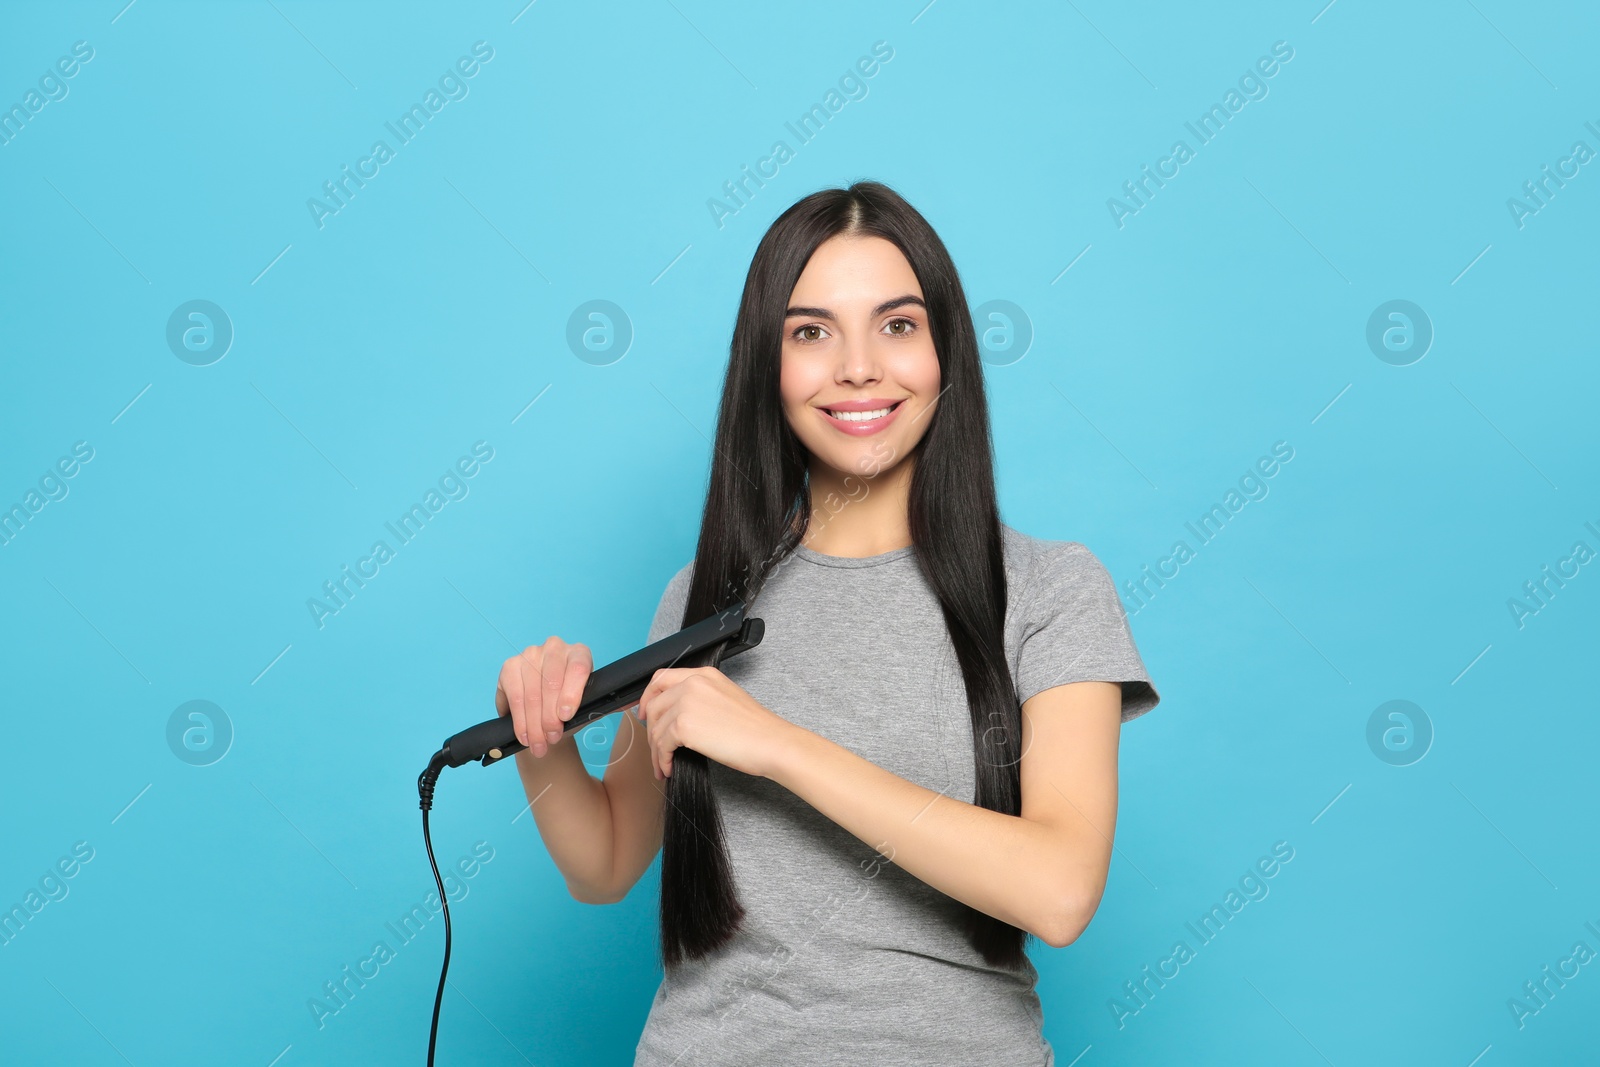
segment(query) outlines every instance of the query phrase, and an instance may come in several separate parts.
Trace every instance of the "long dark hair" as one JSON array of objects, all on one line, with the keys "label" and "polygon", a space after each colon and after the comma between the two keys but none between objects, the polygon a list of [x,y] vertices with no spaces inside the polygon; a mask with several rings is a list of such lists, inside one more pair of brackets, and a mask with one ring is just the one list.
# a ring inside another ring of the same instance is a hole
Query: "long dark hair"
[{"label": "long dark hair", "polygon": [[[772,567],[801,539],[811,510],[807,452],[787,422],[779,391],[783,328],[789,297],[818,245],[834,235],[878,236],[894,243],[906,257],[922,289],[941,372],[941,393],[914,456],[908,515],[916,562],[939,602],[964,677],[974,740],[976,805],[1007,814],[1020,815],[1020,707],[1002,643],[1007,596],[986,397],[975,332],[959,277],[945,246],[924,217],[895,192],[879,182],[861,181],[843,189],[820,190],[796,202],[771,225],[754,254],[739,307],[719,409],[713,459],[682,626],[692,624],[737,601],[751,602]],[[661,948],[664,967],[703,957],[729,941],[745,914],[734,887],[705,755],[680,747],[667,783],[661,888]],[[990,965],[1018,968],[1025,962],[1026,931],[968,906],[966,935]]]}]

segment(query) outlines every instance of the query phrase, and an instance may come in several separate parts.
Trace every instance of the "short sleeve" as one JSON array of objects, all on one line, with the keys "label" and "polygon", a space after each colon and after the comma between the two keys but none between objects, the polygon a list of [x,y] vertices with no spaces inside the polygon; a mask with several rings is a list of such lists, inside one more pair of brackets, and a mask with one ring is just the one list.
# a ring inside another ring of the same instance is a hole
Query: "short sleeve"
[{"label": "short sleeve", "polygon": [[1017,692],[1022,703],[1048,688],[1079,681],[1096,680],[1116,682],[1122,686],[1122,723],[1153,709],[1160,700],[1132,638],[1125,613],[1109,573],[1094,554],[1080,542],[1039,542],[1020,601],[1025,605],[1018,651]]},{"label": "short sleeve", "polygon": [[692,561],[680,569],[669,582],[660,600],[648,633],[646,644],[651,644],[680,630],[687,599],[693,563]]}]

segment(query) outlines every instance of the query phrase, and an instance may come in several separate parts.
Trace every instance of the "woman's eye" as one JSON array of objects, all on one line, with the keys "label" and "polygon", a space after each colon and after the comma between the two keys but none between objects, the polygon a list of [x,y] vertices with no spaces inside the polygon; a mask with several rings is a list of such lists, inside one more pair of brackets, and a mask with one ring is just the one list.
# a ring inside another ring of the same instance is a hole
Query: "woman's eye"
[{"label": "woman's eye", "polygon": [[[809,324],[796,328],[791,335],[793,340],[804,343],[816,343],[826,336],[825,328],[817,324]],[[893,336],[907,337],[918,328],[917,322],[904,318],[896,318],[887,323],[886,327]]]}]

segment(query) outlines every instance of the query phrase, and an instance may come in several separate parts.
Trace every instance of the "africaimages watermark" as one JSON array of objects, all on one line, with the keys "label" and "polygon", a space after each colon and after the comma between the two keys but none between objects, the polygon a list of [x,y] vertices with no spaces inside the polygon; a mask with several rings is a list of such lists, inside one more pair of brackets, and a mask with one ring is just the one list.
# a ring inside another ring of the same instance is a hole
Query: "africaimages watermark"
[{"label": "africaimages watermark", "polygon": [[342,564],[339,577],[323,582],[323,597],[309,597],[305,603],[312,619],[319,630],[324,629],[326,619],[343,611],[368,582],[379,575],[382,567],[396,558],[398,547],[409,544],[448,503],[465,499],[470,491],[469,481],[495,456],[493,446],[481,439],[472,446],[472,456],[462,456],[438,479],[437,488],[428,487],[420,503],[414,503],[396,519],[383,524],[395,541],[395,546],[380,538],[373,543],[367,554],[357,559],[353,571],[349,564]]},{"label": "africaimages watermark", "polygon": [[[327,1020],[348,1008],[359,993],[382,973],[384,968],[396,958],[399,950],[422,935],[433,917],[442,913],[443,904],[435,890],[429,890],[421,905],[414,905],[396,920],[383,923],[389,936],[380,938],[354,964],[344,963],[334,978],[323,982],[321,995],[307,998],[307,1005],[318,1030],[326,1029]],[[459,859],[455,865],[441,872],[446,895],[453,904],[466,899],[470,891],[468,880],[476,877],[495,856],[495,849],[486,841],[479,841],[473,846],[472,853]]]},{"label": "africaimages watermark", "polygon": [[1107,1006],[1119,1030],[1125,1028],[1127,1019],[1140,1013],[1149,1007],[1160,990],[1182,973],[1182,969],[1197,958],[1199,949],[1209,945],[1248,904],[1265,900],[1270,892],[1268,883],[1295,857],[1295,850],[1286,840],[1274,843],[1270,855],[1261,856],[1238,880],[1237,889],[1230,887],[1220,903],[1215,903],[1196,920],[1184,924],[1196,943],[1191,947],[1186,937],[1176,940],[1167,955],[1156,962],[1154,969],[1148,964],[1144,965],[1138,978],[1124,981],[1122,992],[1107,999]]},{"label": "africaimages watermark", "polygon": [[738,214],[770,180],[779,176],[781,167],[795,158],[798,148],[810,143],[849,102],[865,100],[869,91],[867,81],[876,75],[894,56],[894,49],[886,40],[880,40],[873,43],[871,56],[862,56],[837,79],[837,88],[829,87],[819,102],[815,102],[793,121],[785,121],[784,126],[795,142],[794,148],[784,139],[775,140],[766,155],[757,160],[753,171],[748,164],[741,165],[741,176],[722,183],[723,196],[707,198],[706,206],[717,229],[723,229],[727,218]]},{"label": "africaimages watermark", "polygon": [[1129,617],[1135,616],[1171,581],[1181,573],[1180,568],[1198,557],[1198,548],[1210,544],[1249,503],[1263,501],[1270,493],[1269,483],[1296,454],[1291,444],[1281,440],[1274,443],[1270,455],[1262,455],[1238,479],[1236,488],[1229,487],[1221,499],[1195,519],[1183,524],[1196,543],[1192,545],[1183,537],[1174,542],[1168,553],[1154,564],[1142,565],[1140,577],[1125,580],[1122,585],[1124,609]]},{"label": "africaimages watermark", "polygon": [[[1574,542],[1566,555],[1556,560],[1553,566],[1548,563],[1542,565],[1538,577],[1524,582],[1522,594],[1507,599],[1506,606],[1518,630],[1525,629],[1526,620],[1542,612],[1567,584],[1581,573],[1581,567],[1596,557],[1596,550],[1580,539]],[[1600,530],[1593,521],[1586,521],[1583,526],[1600,540]]]},{"label": "africaimages watermark", "polygon": [[70,492],[69,480],[75,477],[95,455],[94,447],[84,440],[79,440],[73,446],[71,455],[63,455],[38,478],[37,488],[30,487],[19,502],[14,504],[8,509],[0,510],[0,546],[9,545],[38,514],[51,502],[64,500]]},{"label": "africaimages watermark", "polygon": [[1264,100],[1269,94],[1268,82],[1294,57],[1294,48],[1281,39],[1272,45],[1270,56],[1263,55],[1238,78],[1237,89],[1231,87],[1224,93],[1220,103],[1214,103],[1192,122],[1186,120],[1184,125],[1197,144],[1192,149],[1186,140],[1175,140],[1167,155],[1156,161],[1154,172],[1148,163],[1141,165],[1141,176],[1123,183],[1123,199],[1112,197],[1107,199],[1106,204],[1111,220],[1120,231],[1126,226],[1126,219],[1141,212],[1165,185],[1181,173],[1181,169],[1196,157],[1198,148],[1208,144],[1220,134],[1235,115],[1241,112],[1249,102]]},{"label": "africaimages watermark", "polygon": [[381,168],[395,158],[399,148],[409,144],[449,102],[465,100],[471,91],[468,83],[495,55],[494,48],[481,39],[472,45],[472,56],[463,55],[437,78],[437,88],[430,86],[420,99],[392,121],[385,121],[384,126],[395,141],[393,148],[385,138],[374,141],[367,154],[356,161],[354,170],[347,164],[342,164],[339,176],[323,184],[323,198],[309,197],[306,206],[317,229],[324,230],[326,218],[340,213],[366,184],[381,173]]}]

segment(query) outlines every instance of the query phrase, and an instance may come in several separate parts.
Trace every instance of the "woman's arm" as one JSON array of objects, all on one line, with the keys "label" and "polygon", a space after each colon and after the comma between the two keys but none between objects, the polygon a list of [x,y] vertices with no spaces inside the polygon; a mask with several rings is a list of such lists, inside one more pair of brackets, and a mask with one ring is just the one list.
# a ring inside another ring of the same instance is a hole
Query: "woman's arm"
[{"label": "woman's arm", "polygon": [[810,731],[799,728],[765,774],[912,875],[953,898],[1029,932],[1054,947],[1064,947],[1079,937],[1097,909],[1107,880],[1117,807],[1117,758],[1121,719],[1121,687],[1115,682],[1084,681],[1049,688],[1029,699],[1022,708],[1021,816],[1004,815],[917,785]]},{"label": "woman's arm", "polygon": [[628,708],[623,713],[602,779],[591,775],[582,760],[576,735],[565,737],[540,758],[525,749],[516,754],[516,764],[541,837],[574,898],[582,903],[605,904],[621,901],[649,867],[661,846],[665,800],[663,789],[654,779],[643,727]]},{"label": "woman's arm", "polygon": [[604,903],[613,864],[613,818],[605,785],[589,773],[582,761],[575,737],[566,737],[537,758],[528,748],[517,752],[515,759],[537,830],[574,899],[587,903]]},{"label": "woman's arm", "polygon": [[593,664],[588,646],[567,643],[552,635],[543,646],[532,646],[504,663],[496,693],[496,707],[514,721],[519,740],[533,746],[517,752],[516,763],[540,835],[575,900],[598,904],[621,900],[652,861],[661,844],[664,795],[654,780],[645,729],[632,713],[637,705],[624,709],[603,780],[592,777],[582,761],[577,736],[559,732],[581,701]]}]

